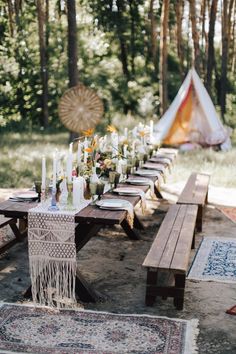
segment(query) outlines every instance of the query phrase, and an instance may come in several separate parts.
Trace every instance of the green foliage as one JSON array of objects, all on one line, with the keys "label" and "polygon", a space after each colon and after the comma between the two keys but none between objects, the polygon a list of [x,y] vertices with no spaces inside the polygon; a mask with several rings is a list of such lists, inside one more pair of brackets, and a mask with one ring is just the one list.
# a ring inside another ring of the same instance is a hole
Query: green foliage
[{"label": "green foliage", "polygon": [[[154,67],[151,51],[150,2],[143,0],[77,0],[78,56],[79,78],[81,82],[95,89],[103,100],[105,109],[104,119],[98,128],[102,130],[106,124],[119,117],[121,124],[125,125],[127,114],[143,120],[159,116],[159,93],[158,74]],[[40,69],[38,27],[36,2],[32,0],[23,1],[18,14],[13,14],[13,37],[10,32],[10,22],[7,1],[0,0],[0,130],[27,131],[39,130],[40,126],[42,87],[40,75]],[[49,85],[49,129],[64,130],[58,118],[58,101],[68,86],[67,53],[67,16],[64,0],[51,0],[49,4],[49,21],[47,31],[49,37],[47,49]],[[171,0],[170,4],[169,25],[172,40],[169,44],[168,65],[168,93],[170,103],[175,96],[182,81],[179,64],[175,34],[176,19],[175,6],[176,2]],[[234,75],[229,75],[226,122],[233,127],[236,125],[234,114],[236,106],[236,89]],[[190,36],[184,32],[185,70],[190,64],[189,54],[191,50],[188,40]],[[158,35],[160,31],[161,2],[155,2],[154,11]],[[219,105],[219,80],[215,76],[213,91],[213,101]],[[220,53],[217,49],[216,54],[217,70],[220,74]],[[126,73],[124,69],[125,64],[121,49],[123,43],[126,56]],[[159,46],[159,36],[156,44]]]}]

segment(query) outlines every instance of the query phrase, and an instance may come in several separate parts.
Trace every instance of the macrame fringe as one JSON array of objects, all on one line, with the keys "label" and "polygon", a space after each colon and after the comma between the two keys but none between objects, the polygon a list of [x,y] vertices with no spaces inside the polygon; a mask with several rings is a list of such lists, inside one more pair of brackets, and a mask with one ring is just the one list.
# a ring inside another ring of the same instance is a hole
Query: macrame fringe
[{"label": "macrame fringe", "polygon": [[76,260],[52,260],[33,257],[30,257],[30,270],[32,286],[32,296],[34,302],[44,306],[50,306],[60,308],[69,307],[73,308],[76,304],[75,290],[76,272]]}]

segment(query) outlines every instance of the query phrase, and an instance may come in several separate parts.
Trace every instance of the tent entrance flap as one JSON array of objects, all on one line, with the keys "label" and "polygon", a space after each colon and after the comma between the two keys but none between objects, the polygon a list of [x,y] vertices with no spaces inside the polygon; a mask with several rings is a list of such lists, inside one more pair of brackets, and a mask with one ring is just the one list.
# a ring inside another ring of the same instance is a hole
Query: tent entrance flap
[{"label": "tent entrance flap", "polygon": [[177,145],[185,143],[189,141],[190,125],[191,118],[193,107],[193,98],[194,100],[193,86],[192,81],[187,92],[186,96],[179,107],[175,117],[174,122],[169,131],[163,142],[164,144],[171,145]]}]

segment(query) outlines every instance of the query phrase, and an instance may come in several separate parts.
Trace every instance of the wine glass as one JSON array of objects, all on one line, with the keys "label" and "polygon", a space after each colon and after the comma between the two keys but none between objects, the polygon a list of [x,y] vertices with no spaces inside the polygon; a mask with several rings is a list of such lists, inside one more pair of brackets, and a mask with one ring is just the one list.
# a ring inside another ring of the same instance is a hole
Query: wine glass
[{"label": "wine glass", "polygon": [[139,167],[142,168],[143,166],[144,158],[144,154],[143,153],[139,153],[138,155],[139,161]]},{"label": "wine glass", "polygon": [[102,196],[104,192],[105,184],[101,181],[99,181],[97,185],[97,188],[96,193],[98,196],[98,200],[102,199],[101,198],[101,194]]},{"label": "wine glass", "polygon": [[111,188],[112,190],[115,183],[116,172],[114,171],[110,171],[109,174],[109,181]]},{"label": "wine glass", "polygon": [[121,165],[122,173],[122,179],[124,180],[126,176],[127,172],[127,163],[125,163]]},{"label": "wine glass", "polygon": [[40,203],[41,199],[41,186],[42,182],[40,181],[34,181],[35,191],[38,195],[38,200]]},{"label": "wine glass", "polygon": [[115,177],[114,184],[115,187],[116,189],[119,182],[120,178],[120,173],[116,172],[115,175]]},{"label": "wine glass", "polygon": [[94,205],[95,203],[96,198],[95,197],[97,194],[97,190],[98,182],[89,182],[89,187],[92,198],[92,203],[90,204]]}]

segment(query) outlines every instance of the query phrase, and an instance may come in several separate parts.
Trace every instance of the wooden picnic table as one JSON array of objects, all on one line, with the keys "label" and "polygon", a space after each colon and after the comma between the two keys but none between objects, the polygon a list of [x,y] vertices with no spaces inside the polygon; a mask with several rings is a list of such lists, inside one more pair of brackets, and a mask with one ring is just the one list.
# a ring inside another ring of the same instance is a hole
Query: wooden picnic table
[{"label": "wooden picnic table", "polygon": [[[121,225],[121,226],[129,238],[133,240],[137,240],[140,238],[137,230],[143,230],[143,225],[134,211],[134,228],[131,228],[126,218],[127,214],[127,210],[103,210],[95,205],[89,205],[76,214],[75,215],[75,240],[77,253],[81,250],[94,235],[104,226]],[[0,213],[7,217],[11,217],[20,221],[19,225],[25,224],[25,227],[22,232],[16,225],[15,230],[15,236],[20,242],[27,233],[27,224],[28,212],[37,205],[37,202],[17,202],[9,200],[0,203]],[[76,294],[81,301],[88,302],[94,302],[101,298],[101,297],[84,278],[82,274],[77,269],[76,284]],[[102,196],[102,199],[108,199],[115,198],[124,199],[130,202],[135,207],[140,202],[141,198],[140,196],[121,196],[109,191]],[[155,189],[154,190],[157,197],[161,198],[162,196],[155,183],[158,179],[158,177],[147,177],[154,182]],[[149,185],[129,185],[130,188],[138,188],[146,193],[150,187]],[[31,289],[29,288],[24,295],[27,297],[31,296]],[[140,177],[132,174],[131,178],[140,178]],[[124,184],[122,183],[117,186],[124,186]]]}]

